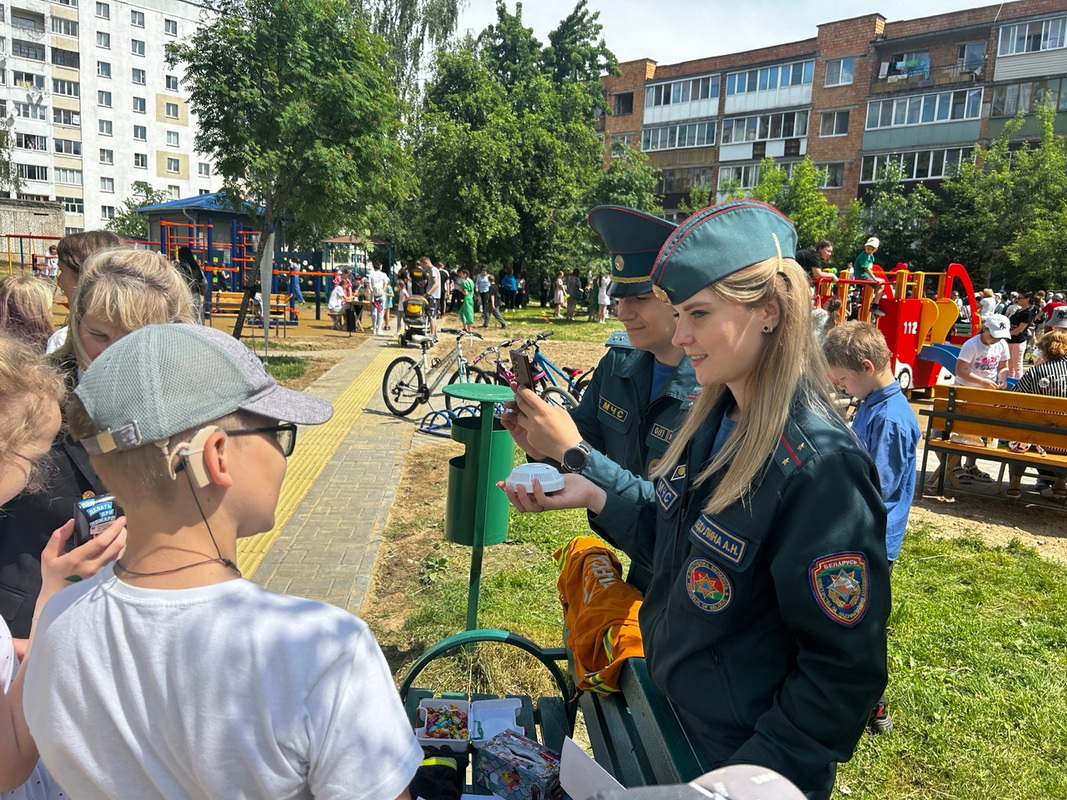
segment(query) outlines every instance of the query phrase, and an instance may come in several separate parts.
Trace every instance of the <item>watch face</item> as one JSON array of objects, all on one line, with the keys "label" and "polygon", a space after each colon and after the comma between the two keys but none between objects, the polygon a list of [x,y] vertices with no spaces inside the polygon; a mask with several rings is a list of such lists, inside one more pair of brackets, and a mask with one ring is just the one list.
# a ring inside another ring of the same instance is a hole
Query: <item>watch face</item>
[{"label": "watch face", "polygon": [[588,456],[587,450],[579,446],[575,446],[566,450],[563,456],[563,465],[569,472],[580,472],[585,466]]}]

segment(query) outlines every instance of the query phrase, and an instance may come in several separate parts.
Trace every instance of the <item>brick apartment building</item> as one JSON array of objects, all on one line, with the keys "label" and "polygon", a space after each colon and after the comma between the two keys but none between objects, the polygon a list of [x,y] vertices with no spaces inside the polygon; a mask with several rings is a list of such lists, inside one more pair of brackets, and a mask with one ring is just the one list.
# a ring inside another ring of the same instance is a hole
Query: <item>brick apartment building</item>
[{"label": "brick apartment building", "polygon": [[605,165],[620,142],[643,150],[660,173],[659,190],[667,217],[679,218],[678,206],[695,184],[718,188],[735,179],[748,189],[757,183],[759,162],[768,155],[786,167],[808,156],[826,172],[824,190],[829,201],[842,208],[870,187],[879,165],[887,159],[901,160],[907,180],[922,181],[933,187],[963,158],[972,157],[975,145],[996,137],[1019,109],[1029,114],[1018,138],[1033,137],[1038,131],[1032,112],[1043,99],[1057,104],[1056,133],[1067,133],[1067,0],[1024,0],[895,23],[875,13],[822,24],[813,38],[760,49],[661,66],[649,59],[622,63],[620,76],[605,76],[604,85],[612,113],[596,121],[605,138]]}]

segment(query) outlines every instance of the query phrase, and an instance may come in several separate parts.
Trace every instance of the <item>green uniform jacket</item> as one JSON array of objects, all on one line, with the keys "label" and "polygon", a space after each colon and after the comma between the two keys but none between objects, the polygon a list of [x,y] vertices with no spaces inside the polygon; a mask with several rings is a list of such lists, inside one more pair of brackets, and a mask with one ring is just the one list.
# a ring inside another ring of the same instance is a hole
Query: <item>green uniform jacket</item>
[{"label": "green uniform jacket", "polygon": [[612,347],[599,363],[578,407],[570,413],[582,437],[594,448],[581,474],[608,491],[630,501],[650,503],[654,498],[654,488],[648,477],[651,466],[663,456],[679,425],[681,408],[696,394],[697,382],[689,358],[685,356],[652,401],[648,402],[652,381],[654,358],[650,352],[622,347]]},{"label": "green uniform jacket", "polygon": [[608,529],[624,551],[654,571],[639,618],[651,676],[675,705],[710,768],[732,763],[755,763],[776,769],[814,798],[829,798],[838,762],[848,760],[886,683],[886,622],[891,606],[885,539],[886,516],[874,467],[846,426],[831,414],[796,406],[764,475],[748,499],[710,517],[701,511],[716,479],[695,488],[690,481],[707,461],[721,417],[733,403],[728,392],[687,448],[686,458],[667,478],[656,481],[656,502],[636,505],[612,494],[592,525]]}]

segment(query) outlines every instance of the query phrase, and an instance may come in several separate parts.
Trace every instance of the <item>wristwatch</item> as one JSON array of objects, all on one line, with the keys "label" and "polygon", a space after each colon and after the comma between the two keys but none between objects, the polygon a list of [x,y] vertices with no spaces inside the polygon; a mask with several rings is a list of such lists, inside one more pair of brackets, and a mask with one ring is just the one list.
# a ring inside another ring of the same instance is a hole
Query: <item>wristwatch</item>
[{"label": "wristwatch", "polygon": [[562,458],[560,471],[564,473],[581,473],[587,464],[592,448],[586,441],[582,440],[574,446],[564,451]]}]

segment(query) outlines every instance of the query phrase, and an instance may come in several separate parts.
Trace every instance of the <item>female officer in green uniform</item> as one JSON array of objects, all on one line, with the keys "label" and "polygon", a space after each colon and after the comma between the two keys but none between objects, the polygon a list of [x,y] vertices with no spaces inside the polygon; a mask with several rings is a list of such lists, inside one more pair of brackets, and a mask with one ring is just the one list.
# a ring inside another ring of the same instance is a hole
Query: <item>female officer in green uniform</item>
[{"label": "female officer in green uniform", "polygon": [[770,767],[794,781],[810,798],[829,798],[838,762],[849,759],[886,680],[885,626],[891,604],[884,539],[885,515],[873,466],[826,398],[826,366],[810,332],[810,298],[804,273],[787,254],[795,251],[796,233],[787,217],[759,201],[741,200],[705,208],[682,223],[657,255],[651,280],[666,292],[679,318],[674,340],[691,358],[702,392],[654,473],[657,497],[653,503],[632,503],[578,476],[567,476],[565,489],[550,495],[509,491],[509,499],[523,511],[585,506],[594,528],[610,529],[619,546],[654,572],[639,616],[650,674],[676,707],[710,767],[748,762]]},{"label": "female officer in green uniform", "polygon": [[[649,275],[655,255],[677,225],[630,208],[602,205],[589,212],[588,223],[602,237],[612,257],[609,295],[618,301],[618,318],[628,333],[629,345],[609,346],[578,406],[568,412],[544,402],[533,391],[516,388],[515,413],[504,415],[503,422],[530,458],[558,462],[562,470],[580,473],[607,490],[631,501],[652,502],[655,490],[649,479],[650,469],[662,458],[678,426],[681,408],[692,401],[697,385],[693,369],[682,348],[672,344],[676,324],[671,307],[655,296]],[[632,568],[628,580],[642,591],[647,583],[648,570]],[[610,531],[598,531],[610,542]]]}]

